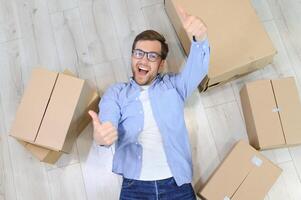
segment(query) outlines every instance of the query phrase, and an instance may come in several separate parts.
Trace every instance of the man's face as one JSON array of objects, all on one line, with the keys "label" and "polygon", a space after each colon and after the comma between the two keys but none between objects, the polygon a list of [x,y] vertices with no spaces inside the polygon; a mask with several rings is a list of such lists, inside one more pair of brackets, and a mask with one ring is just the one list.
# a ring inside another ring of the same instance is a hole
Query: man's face
[{"label": "man's face", "polygon": [[[154,79],[158,73],[159,69],[163,67],[164,63],[164,59],[163,61],[160,56],[154,61],[150,61],[147,57],[146,53],[143,54],[145,55],[141,58],[136,58],[132,53],[131,62],[132,70],[134,79],[138,85],[147,85],[151,83]],[[145,52],[153,52],[157,54],[157,55],[161,55],[161,44],[159,41],[141,40],[136,43],[134,50],[141,50],[143,51],[141,55]],[[152,54],[148,56],[152,56]]]}]

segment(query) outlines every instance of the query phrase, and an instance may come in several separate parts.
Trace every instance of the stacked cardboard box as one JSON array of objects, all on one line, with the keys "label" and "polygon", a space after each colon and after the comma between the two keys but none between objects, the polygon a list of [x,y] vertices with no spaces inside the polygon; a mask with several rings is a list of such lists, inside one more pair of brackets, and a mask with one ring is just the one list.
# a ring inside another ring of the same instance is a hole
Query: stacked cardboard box
[{"label": "stacked cardboard box", "polygon": [[97,111],[99,98],[96,90],[90,87],[86,81],[72,76],[69,72],[59,73],[46,70],[46,69],[39,68],[33,70],[32,76],[28,84],[23,96],[17,112],[16,117],[11,129],[10,135],[17,139],[31,152],[40,160],[44,162],[55,163],[62,153],[70,153],[74,142],[83,129],[88,125],[90,118],[87,112],[89,110],[93,110]]},{"label": "stacked cardboard box", "polygon": [[282,170],[267,159],[245,142],[243,141],[239,141],[210,178],[204,187],[199,191],[198,195],[202,198],[208,200],[262,200],[273,184],[277,179],[281,173]]},{"label": "stacked cardboard box", "polygon": [[301,117],[301,105],[297,88],[293,77],[292,77],[273,80],[261,80],[248,83],[241,89],[240,94],[245,121],[250,144],[257,149],[267,149],[292,145],[301,144],[301,125],[300,121]]},{"label": "stacked cardboard box", "polygon": [[204,20],[208,28],[208,35],[211,49],[210,62],[210,66],[208,75],[199,86],[199,90],[202,91],[227,82],[237,78],[263,67],[272,62],[272,59],[276,52],[274,47],[264,28],[260,22],[249,0],[228,0],[226,1],[220,0],[165,0],[165,9],[177,33],[179,39],[186,53],[189,53],[192,37],[187,35],[180,20],[177,8],[178,4],[188,13],[192,15],[197,16]]}]

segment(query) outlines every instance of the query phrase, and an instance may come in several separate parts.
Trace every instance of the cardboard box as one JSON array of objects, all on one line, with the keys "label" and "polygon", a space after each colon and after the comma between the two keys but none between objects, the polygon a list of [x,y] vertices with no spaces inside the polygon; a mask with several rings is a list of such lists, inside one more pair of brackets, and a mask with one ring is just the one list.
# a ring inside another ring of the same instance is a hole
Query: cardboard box
[{"label": "cardboard box", "polygon": [[300,121],[301,117],[301,106],[297,88],[293,77],[284,78],[275,80],[261,80],[248,83],[241,89],[240,94],[245,121],[250,144],[257,149],[267,149],[292,145],[301,144],[301,125]]},{"label": "cardboard box", "polygon": [[[77,137],[90,120],[87,110],[91,108],[95,110],[95,104],[97,104],[99,100],[99,96],[96,94],[96,90],[92,88],[83,80],[72,76],[68,73],[60,73],[52,72],[42,68],[38,69],[34,69],[30,80],[25,91],[18,109],[15,120],[11,129],[10,135],[22,141],[26,142],[26,148],[35,153],[39,159],[47,159],[48,156],[55,157],[50,155],[58,154],[50,151],[49,150],[66,153],[70,152],[73,144]],[[38,151],[38,150],[37,146],[45,148],[47,149]]]},{"label": "cardboard box", "polygon": [[[64,153],[60,151],[56,151],[45,148],[32,144],[22,141],[18,140],[25,148],[33,154],[36,158],[42,162],[48,163],[51,164],[55,164],[56,162],[60,157],[60,156]],[[97,92],[95,92],[94,95],[91,100],[87,107],[86,111],[83,113],[87,113],[90,110],[95,110],[93,111],[98,112],[98,106],[100,98]],[[74,134],[78,134],[78,135],[84,130],[91,120],[90,116],[84,115],[82,115],[82,118],[80,125]]]},{"label": "cardboard box", "polygon": [[272,58],[277,53],[271,41],[256,14],[249,0],[227,0],[229,1],[217,0],[165,0],[165,8],[171,22],[186,53],[189,53],[192,37],[187,35],[180,20],[176,6],[179,5],[185,9],[187,13],[200,17],[206,24],[208,28],[208,36],[210,44],[210,48],[211,54],[209,71],[208,75],[199,86],[199,91],[204,91],[215,86],[219,85],[240,77],[253,71],[263,67],[272,62]]},{"label": "cardboard box", "polygon": [[262,200],[280,175],[282,170],[277,166],[263,156],[244,141],[239,141],[210,178],[206,184],[198,194],[201,198],[208,200]]},{"label": "cardboard box", "polygon": [[17,141],[22,144],[25,148],[33,154],[35,158],[36,158],[42,162],[48,163],[51,164],[55,164],[55,163],[60,157],[63,153],[60,151],[55,151],[51,150],[35,145],[19,140]]}]

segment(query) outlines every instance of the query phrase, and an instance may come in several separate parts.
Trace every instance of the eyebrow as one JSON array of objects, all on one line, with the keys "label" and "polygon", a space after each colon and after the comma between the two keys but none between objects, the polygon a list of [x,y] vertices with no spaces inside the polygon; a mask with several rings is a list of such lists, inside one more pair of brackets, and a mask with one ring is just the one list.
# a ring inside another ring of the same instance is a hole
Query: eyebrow
[{"label": "eyebrow", "polygon": [[137,49],[139,48],[133,50],[138,50],[142,51],[146,53],[155,53],[159,55],[160,57],[161,55],[161,54],[157,52],[153,51],[145,51],[141,49]]}]

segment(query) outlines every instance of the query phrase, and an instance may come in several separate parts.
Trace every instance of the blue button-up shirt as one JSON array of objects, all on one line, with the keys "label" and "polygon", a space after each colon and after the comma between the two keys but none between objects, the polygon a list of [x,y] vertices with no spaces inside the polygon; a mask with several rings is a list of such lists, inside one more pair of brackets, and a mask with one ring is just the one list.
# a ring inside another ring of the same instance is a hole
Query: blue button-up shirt
[{"label": "blue button-up shirt", "polygon": [[[148,90],[153,114],[161,134],[168,164],[172,174],[179,186],[185,183],[190,183],[192,180],[192,163],[189,139],[184,119],[184,102],[189,95],[194,91],[208,72],[209,56],[209,48],[208,39],[201,42],[192,42],[190,53],[187,59],[186,65],[179,74],[174,74],[168,73],[163,75],[159,74],[152,83]],[[115,153],[113,159],[113,164],[112,171],[127,178],[134,179],[139,179],[142,162],[142,147],[138,141],[138,137],[144,126],[144,120],[143,107],[139,97],[141,90],[140,86],[132,79],[127,83],[118,83],[112,86],[106,91],[101,100],[99,105],[100,111],[99,117],[102,122],[109,121],[118,129],[118,139],[115,145]]]}]

